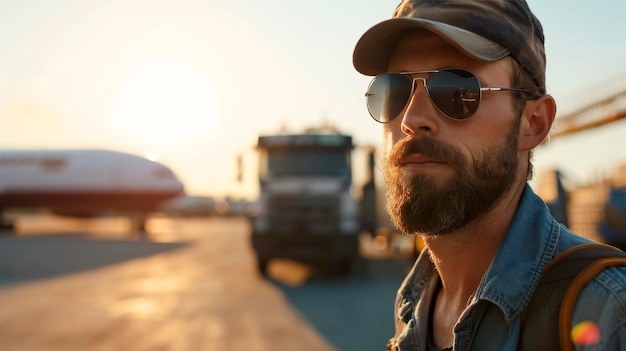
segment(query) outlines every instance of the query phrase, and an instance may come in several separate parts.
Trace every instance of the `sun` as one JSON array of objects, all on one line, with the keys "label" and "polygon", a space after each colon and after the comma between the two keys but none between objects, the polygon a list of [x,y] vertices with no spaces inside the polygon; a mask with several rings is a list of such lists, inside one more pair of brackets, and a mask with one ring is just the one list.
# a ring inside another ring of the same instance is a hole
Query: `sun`
[{"label": "sun", "polygon": [[135,137],[152,146],[170,144],[211,131],[219,127],[219,107],[217,97],[207,75],[197,67],[185,61],[167,57],[151,57],[139,61],[127,74],[115,95],[111,115],[115,124]]}]

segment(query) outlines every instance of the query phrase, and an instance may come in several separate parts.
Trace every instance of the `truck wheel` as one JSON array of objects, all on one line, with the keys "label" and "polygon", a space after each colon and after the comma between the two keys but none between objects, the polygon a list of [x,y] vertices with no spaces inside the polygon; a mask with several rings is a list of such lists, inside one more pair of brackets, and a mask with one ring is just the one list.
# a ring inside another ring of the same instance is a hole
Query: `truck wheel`
[{"label": "truck wheel", "polygon": [[270,259],[266,258],[259,257],[257,261],[259,273],[263,276],[267,276],[267,269],[269,262],[269,260]]},{"label": "truck wheel", "polygon": [[354,263],[353,259],[340,259],[342,260],[338,260],[335,264],[335,268],[334,269],[336,274],[344,276],[348,276],[351,275],[353,269],[353,265]]},{"label": "truck wheel", "polygon": [[353,275],[359,278],[367,278],[369,275],[369,266],[368,262],[365,258],[361,257],[357,257],[353,262],[352,267],[352,271]]},{"label": "truck wheel", "polygon": [[17,234],[16,229],[15,221],[4,221],[0,216],[0,236],[5,235],[9,236],[10,235],[12,236]]}]

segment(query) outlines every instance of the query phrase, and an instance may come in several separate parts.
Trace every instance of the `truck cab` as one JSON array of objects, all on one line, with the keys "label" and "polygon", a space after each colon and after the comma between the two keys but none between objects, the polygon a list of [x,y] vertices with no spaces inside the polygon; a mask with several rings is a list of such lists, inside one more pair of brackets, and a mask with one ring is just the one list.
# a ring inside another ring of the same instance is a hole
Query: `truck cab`
[{"label": "truck cab", "polygon": [[351,136],[335,133],[331,134],[301,134],[267,135],[258,137],[257,149],[259,158],[259,185],[258,212],[252,220],[252,246],[257,256],[258,268],[261,274],[266,275],[269,261],[275,258],[284,258],[318,266],[331,267],[336,272],[349,272],[354,261],[359,255],[359,236],[361,224],[359,218],[359,204],[352,191],[352,170],[351,153],[354,147]]}]

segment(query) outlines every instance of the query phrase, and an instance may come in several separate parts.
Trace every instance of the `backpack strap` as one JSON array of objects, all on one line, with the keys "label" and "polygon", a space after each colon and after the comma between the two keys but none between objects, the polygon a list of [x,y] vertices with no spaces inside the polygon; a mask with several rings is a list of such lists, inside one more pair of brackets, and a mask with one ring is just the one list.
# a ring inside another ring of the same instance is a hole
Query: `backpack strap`
[{"label": "backpack strap", "polygon": [[[573,311],[579,295],[583,288],[598,274],[607,268],[621,266],[626,267],[626,253],[615,248],[615,250],[619,250],[611,256],[597,260],[586,267],[583,271],[579,273],[569,286],[563,298],[562,307],[559,314],[559,319],[561,347],[565,350],[574,350],[574,346],[570,336],[573,327],[572,322]],[[569,346],[565,346],[566,342]]]},{"label": "backpack strap", "polygon": [[626,253],[614,247],[605,244],[591,243],[575,246],[565,251],[554,258],[546,265],[541,279],[528,305],[522,314],[522,324],[518,346],[518,350],[574,350],[574,346],[570,336],[573,311],[578,297],[582,289],[599,273],[608,267],[619,266],[626,266]]}]

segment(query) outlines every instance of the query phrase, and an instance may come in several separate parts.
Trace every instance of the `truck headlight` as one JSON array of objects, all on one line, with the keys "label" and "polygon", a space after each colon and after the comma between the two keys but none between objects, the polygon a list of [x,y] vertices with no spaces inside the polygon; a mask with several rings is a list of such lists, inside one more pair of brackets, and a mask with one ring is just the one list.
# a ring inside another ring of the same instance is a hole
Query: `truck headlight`
[{"label": "truck headlight", "polygon": [[266,218],[262,217],[255,217],[253,221],[254,232],[257,233],[265,233],[269,231],[269,222]]}]

